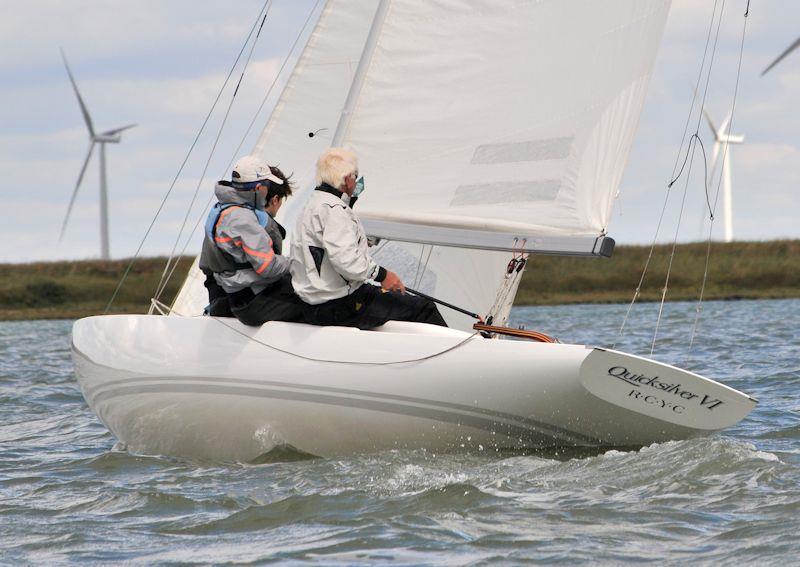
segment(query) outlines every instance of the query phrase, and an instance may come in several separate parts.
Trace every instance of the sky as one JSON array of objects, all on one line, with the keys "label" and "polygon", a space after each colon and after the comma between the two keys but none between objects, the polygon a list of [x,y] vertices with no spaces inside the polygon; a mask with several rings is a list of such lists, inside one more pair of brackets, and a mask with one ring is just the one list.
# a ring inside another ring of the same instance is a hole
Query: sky
[{"label": "sky", "polygon": [[[99,257],[98,158],[90,163],[63,241],[57,240],[67,206],[88,147],[87,131],[58,52],[63,47],[98,132],[135,122],[138,126],[125,132],[121,144],[107,146],[112,258],[130,257],[137,248],[264,1],[232,0],[213,2],[138,0],[32,0],[24,3],[0,0],[0,188],[7,211],[0,232],[5,245],[0,251],[0,263]],[[800,96],[800,50],[762,77],[759,72],[800,35],[800,3],[775,0],[751,1],[733,133],[745,135],[745,144],[731,148],[734,232],[735,239],[800,238],[800,202],[796,197],[800,181],[800,115],[795,108]],[[648,244],[654,237],[687,116],[714,0],[674,0],[609,232],[621,244]],[[204,189],[223,174],[255,111],[314,4],[314,0],[275,0],[234,109],[209,167]],[[746,0],[727,0],[707,103],[711,116],[720,123],[731,107]],[[143,256],[169,253],[203,168],[219,121],[214,117],[144,247]],[[681,242],[704,239],[707,229],[702,176],[698,167],[690,182],[677,237]],[[670,193],[665,218],[656,240],[663,243],[675,239],[683,186],[677,183]],[[268,115],[261,113],[240,154],[251,148]],[[699,131],[707,149],[714,142],[704,122]],[[713,235],[721,239],[720,214]],[[199,239],[188,248],[189,253],[199,250]]]}]

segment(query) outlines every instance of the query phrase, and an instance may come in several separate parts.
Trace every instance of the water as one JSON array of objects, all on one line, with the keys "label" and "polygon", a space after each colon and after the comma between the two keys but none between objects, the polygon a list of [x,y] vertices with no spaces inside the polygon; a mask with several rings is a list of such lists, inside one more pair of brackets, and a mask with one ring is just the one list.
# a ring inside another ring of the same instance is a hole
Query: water
[{"label": "water", "polygon": [[[546,562],[727,562],[792,563],[800,554],[800,300],[707,303],[694,351],[686,350],[694,312],[693,304],[668,304],[655,356],[718,379],[761,400],[756,410],[738,426],[710,438],[654,445],[634,452],[613,451],[587,456],[574,453],[527,455],[437,455],[416,451],[400,451],[334,459],[299,460],[300,454],[277,455],[267,464],[210,464],[128,454],[115,448],[115,441],[89,410],[76,387],[69,355],[69,321],[0,323],[0,561],[4,563],[215,563],[238,562],[450,564],[535,561]],[[606,345],[614,341],[625,305],[517,308],[514,321],[570,341]],[[657,305],[636,306],[619,349],[648,354]]]}]

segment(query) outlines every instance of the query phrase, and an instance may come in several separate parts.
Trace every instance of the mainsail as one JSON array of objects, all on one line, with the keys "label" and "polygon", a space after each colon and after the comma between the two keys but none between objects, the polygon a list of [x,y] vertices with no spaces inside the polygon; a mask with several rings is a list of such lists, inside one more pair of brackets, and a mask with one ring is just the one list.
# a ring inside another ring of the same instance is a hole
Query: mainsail
[{"label": "mainsail", "polygon": [[[512,0],[329,0],[255,151],[269,161],[296,172],[304,192],[290,199],[283,219],[290,231],[312,185],[314,159],[333,139],[357,151],[368,188],[355,208],[372,234],[392,241],[379,251],[380,262],[429,294],[505,321],[516,290],[505,289],[506,267],[515,248],[534,253],[598,254],[629,153],[669,7],[669,0]],[[446,312],[449,324],[464,328],[471,322]]]}]

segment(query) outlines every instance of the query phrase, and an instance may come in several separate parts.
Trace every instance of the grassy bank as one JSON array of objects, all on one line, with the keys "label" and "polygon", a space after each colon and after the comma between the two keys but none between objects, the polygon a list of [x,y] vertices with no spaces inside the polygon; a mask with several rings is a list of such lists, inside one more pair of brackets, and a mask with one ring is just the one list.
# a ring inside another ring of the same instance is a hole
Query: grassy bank
[{"label": "grassy bank", "polygon": [[[104,262],[94,260],[0,265],[0,319],[9,320],[52,318],[75,318],[102,313],[128,262],[124,260]],[[516,304],[606,303],[629,301],[638,282],[650,247],[619,246],[611,259],[540,257],[532,258],[519,289]],[[800,241],[713,243],[706,294],[707,299],[779,298],[800,297]],[[146,311],[166,261],[162,258],[149,258],[137,261],[110,312],[116,313],[140,313]],[[685,300],[697,297],[705,265],[706,244],[679,244],[672,267],[668,300]],[[658,246],[654,252],[642,290],[642,301],[659,301],[672,246]],[[192,258],[183,258],[163,298],[167,302],[171,301],[191,262]]]},{"label": "grassy bank", "polygon": [[[0,320],[76,318],[103,313],[121,277],[129,263],[128,259],[105,262],[97,260],[17,264],[0,264]],[[166,258],[145,258],[136,262],[109,313],[141,313],[147,310],[166,263]],[[194,258],[181,258],[175,273],[161,300],[171,302]]]},{"label": "grassy bank", "polygon": [[[630,301],[638,284],[650,250],[650,246],[618,246],[611,259],[536,257],[530,262],[518,292],[516,304],[523,305],[577,303],[613,303]],[[709,299],[756,299],[800,297],[800,240],[781,240],[760,242],[712,243],[704,298]],[[674,301],[697,299],[706,263],[707,243],[691,243],[677,246],[670,274],[668,299]],[[640,301],[660,301],[672,249],[672,245],[660,245],[655,248],[641,290]]]}]

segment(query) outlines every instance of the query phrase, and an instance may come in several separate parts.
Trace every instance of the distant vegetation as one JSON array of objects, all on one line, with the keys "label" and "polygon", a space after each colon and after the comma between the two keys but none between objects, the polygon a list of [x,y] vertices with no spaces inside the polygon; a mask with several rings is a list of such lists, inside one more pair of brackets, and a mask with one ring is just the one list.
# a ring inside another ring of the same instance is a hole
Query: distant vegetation
[{"label": "distant vegetation", "polygon": [[[92,260],[0,265],[0,319],[11,320],[57,318],[76,318],[103,313],[110,298],[129,261],[129,259],[109,261]],[[141,313],[146,311],[160,278],[167,258],[145,258],[136,262],[109,313]],[[177,292],[194,258],[182,258],[162,300],[169,304]]]},{"label": "distant vegetation", "polygon": [[[638,284],[650,250],[650,246],[618,246],[611,259],[568,258],[539,256],[530,261],[517,295],[516,304],[613,303],[630,301]],[[800,240],[781,240],[777,241],[752,242],[712,243],[705,294],[705,299],[754,299],[800,297]],[[669,280],[668,301],[689,300],[698,297],[705,267],[707,243],[692,243],[677,246]],[[655,249],[642,286],[640,301],[660,301],[672,245],[659,245]]]},{"label": "distant vegetation", "polygon": [[[0,265],[0,319],[75,318],[102,313],[129,260],[105,262],[94,260]],[[531,258],[519,290],[516,305],[629,302],[638,283],[650,247],[618,246],[612,259],[565,258],[540,256]],[[786,241],[713,243],[705,298],[710,299],[743,299],[800,297],[800,240]],[[165,264],[165,258],[149,258],[137,261],[110,312],[115,313],[140,313],[146,311]],[[705,265],[706,243],[678,245],[670,278],[668,300],[684,300],[697,298]],[[657,246],[642,288],[641,301],[660,301],[671,246]],[[167,304],[172,301],[193,259],[184,257],[163,298]]]}]

